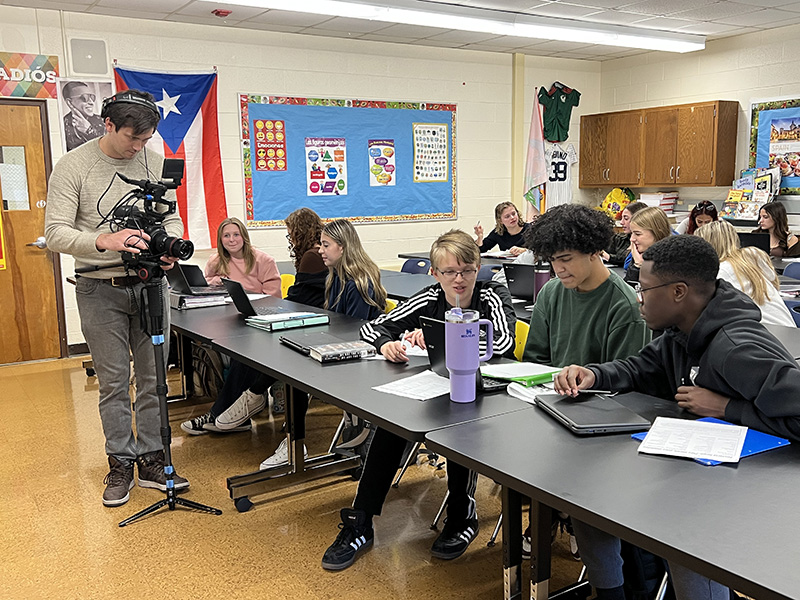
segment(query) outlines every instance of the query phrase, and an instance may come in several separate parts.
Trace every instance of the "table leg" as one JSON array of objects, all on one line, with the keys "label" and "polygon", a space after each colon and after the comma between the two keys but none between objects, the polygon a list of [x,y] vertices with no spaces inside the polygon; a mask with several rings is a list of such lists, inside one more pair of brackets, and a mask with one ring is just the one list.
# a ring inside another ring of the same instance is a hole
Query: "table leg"
[{"label": "table leg", "polygon": [[503,559],[504,595],[505,600],[518,599],[522,597],[521,584],[522,542],[522,496],[517,492],[503,485],[501,494],[503,520],[502,525],[503,536],[502,541]]},{"label": "table leg", "polygon": [[551,543],[552,509],[536,501],[531,498],[530,509],[530,528],[531,534],[530,585],[530,600],[547,600],[549,593],[549,581],[551,574]]}]

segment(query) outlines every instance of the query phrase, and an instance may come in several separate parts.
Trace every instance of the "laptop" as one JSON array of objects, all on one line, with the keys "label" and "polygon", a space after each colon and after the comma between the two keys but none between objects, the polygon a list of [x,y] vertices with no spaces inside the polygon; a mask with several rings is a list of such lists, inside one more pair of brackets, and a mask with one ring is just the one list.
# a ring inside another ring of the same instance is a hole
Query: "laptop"
[{"label": "laptop", "polygon": [[768,233],[747,233],[739,232],[737,234],[739,238],[741,247],[755,247],[760,249],[769,254],[770,250],[770,237]]},{"label": "laptop", "polygon": [[326,332],[299,332],[279,336],[279,341],[290,348],[306,356],[310,355],[312,347],[328,344],[341,343],[345,341]]},{"label": "laptop", "polygon": [[209,286],[203,275],[202,271],[198,266],[178,263],[175,263],[172,269],[166,271],[167,278],[171,287],[174,292],[184,295],[200,296],[211,295],[225,295],[228,293],[223,286]]},{"label": "laptop", "polygon": [[513,298],[518,298],[530,302],[534,301],[535,283],[535,265],[518,263],[504,263],[503,267],[506,277],[508,290]]},{"label": "laptop", "polygon": [[239,312],[246,317],[251,317],[259,315],[269,315],[278,314],[291,311],[285,307],[267,306],[253,306],[249,298],[241,283],[226,278],[222,278],[223,284],[227,292],[231,297],[233,303]]},{"label": "laptop", "polygon": [[565,396],[554,394],[536,395],[535,404],[577,435],[589,435],[634,432],[649,430],[651,422],[618,402],[609,396],[596,394],[580,394],[576,397]]},{"label": "laptop", "polygon": [[[427,349],[431,370],[435,373],[449,379],[449,372],[446,366],[445,345],[445,322],[423,316],[419,319]],[[480,371],[476,371],[476,388],[478,392],[491,393],[504,391],[510,382],[481,376]]]}]

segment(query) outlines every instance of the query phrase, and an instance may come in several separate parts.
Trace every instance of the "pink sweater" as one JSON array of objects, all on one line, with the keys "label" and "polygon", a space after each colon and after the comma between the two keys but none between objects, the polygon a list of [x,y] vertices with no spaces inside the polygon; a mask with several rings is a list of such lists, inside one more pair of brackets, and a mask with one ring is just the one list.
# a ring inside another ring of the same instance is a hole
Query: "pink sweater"
[{"label": "pink sweater", "polygon": [[[232,258],[229,263],[230,272],[227,278],[240,282],[248,293],[262,293],[281,298],[281,277],[274,258],[260,250],[254,249],[256,261],[252,271],[248,274],[244,273],[246,269],[244,258],[238,259]],[[216,253],[209,260],[205,268],[205,277],[210,285],[221,285],[219,266],[219,257]]]}]

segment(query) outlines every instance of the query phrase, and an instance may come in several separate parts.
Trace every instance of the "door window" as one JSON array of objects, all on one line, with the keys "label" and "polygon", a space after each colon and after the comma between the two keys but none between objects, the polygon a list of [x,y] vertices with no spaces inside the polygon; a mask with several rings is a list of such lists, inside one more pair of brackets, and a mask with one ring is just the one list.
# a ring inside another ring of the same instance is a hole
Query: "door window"
[{"label": "door window", "polygon": [[0,146],[0,192],[3,202],[3,209],[8,211],[17,210],[30,210],[30,204],[28,188],[28,181],[25,157],[25,146]]}]

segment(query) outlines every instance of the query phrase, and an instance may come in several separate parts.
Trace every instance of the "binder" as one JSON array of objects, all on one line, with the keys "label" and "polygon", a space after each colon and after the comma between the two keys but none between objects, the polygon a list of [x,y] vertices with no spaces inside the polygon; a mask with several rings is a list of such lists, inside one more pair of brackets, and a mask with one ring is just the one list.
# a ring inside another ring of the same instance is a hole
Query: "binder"
[{"label": "binder", "polygon": [[[790,441],[773,435],[754,430],[749,428],[747,432],[741,454],[741,458],[768,451],[777,448],[790,445]],[[709,459],[697,458],[695,461],[705,466],[716,466],[723,463],[719,461]],[[712,417],[706,417],[698,420],[705,422],[728,425],[732,424]],[[643,440],[647,432],[634,434],[630,437],[639,441]]]},{"label": "binder", "polygon": [[257,318],[247,318],[245,321],[247,325],[271,332],[289,329],[304,327],[329,323],[329,316],[325,314],[310,314],[310,315],[299,317],[291,317],[286,319],[269,321],[261,320]]}]

